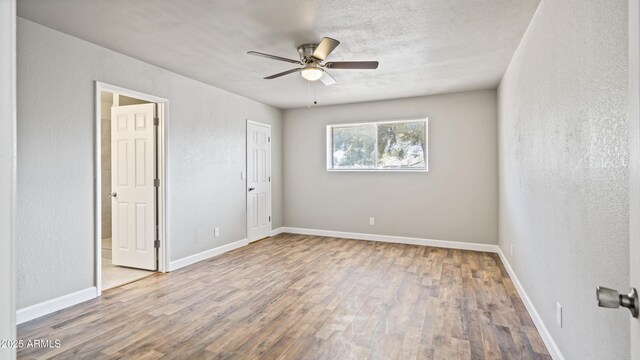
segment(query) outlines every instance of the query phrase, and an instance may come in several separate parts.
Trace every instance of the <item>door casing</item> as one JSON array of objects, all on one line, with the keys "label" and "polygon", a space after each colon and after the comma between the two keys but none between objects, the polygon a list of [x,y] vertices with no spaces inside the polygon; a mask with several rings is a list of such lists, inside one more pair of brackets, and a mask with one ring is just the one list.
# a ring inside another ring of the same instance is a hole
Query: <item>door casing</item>
[{"label": "door casing", "polygon": [[[247,119],[246,121],[245,142],[246,140],[245,149],[246,154],[245,159],[245,193],[246,215],[246,224],[247,238],[249,242],[255,241],[258,239],[250,239],[249,236],[250,232],[249,197],[247,186],[249,178],[248,173],[249,160],[248,147],[248,128],[249,124],[266,127],[269,131],[269,135],[271,138],[271,125],[252,121]],[[272,178],[269,182],[269,213],[271,217],[273,213],[272,208],[273,206]],[[269,148],[269,176],[272,176],[272,144],[270,140],[268,144]],[[273,230],[273,217],[269,223],[269,235],[270,237]]]},{"label": "door casing", "polygon": [[160,181],[158,196],[159,226],[159,234],[160,246],[158,250],[158,271],[167,272],[170,255],[170,247],[167,235],[167,205],[168,191],[166,171],[166,123],[168,116],[168,99],[96,81],[95,88],[94,157],[94,230],[94,244],[95,248],[94,261],[94,283],[96,287],[97,296],[101,296],[102,288],[101,253],[102,223],[102,202],[101,193],[102,189],[101,176],[102,171],[101,150],[101,92],[105,91],[143,100],[148,102],[157,103],[159,120],[158,133],[158,173]]}]

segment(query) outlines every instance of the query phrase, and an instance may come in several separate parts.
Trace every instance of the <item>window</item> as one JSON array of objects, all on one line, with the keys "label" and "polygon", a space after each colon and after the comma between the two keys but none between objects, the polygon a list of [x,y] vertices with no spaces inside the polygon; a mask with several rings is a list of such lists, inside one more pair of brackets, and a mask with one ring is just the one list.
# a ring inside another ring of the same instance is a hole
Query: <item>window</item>
[{"label": "window", "polygon": [[343,170],[404,171],[411,170],[424,171],[428,170],[427,143],[427,119],[396,121],[335,125],[327,125],[327,170]]}]

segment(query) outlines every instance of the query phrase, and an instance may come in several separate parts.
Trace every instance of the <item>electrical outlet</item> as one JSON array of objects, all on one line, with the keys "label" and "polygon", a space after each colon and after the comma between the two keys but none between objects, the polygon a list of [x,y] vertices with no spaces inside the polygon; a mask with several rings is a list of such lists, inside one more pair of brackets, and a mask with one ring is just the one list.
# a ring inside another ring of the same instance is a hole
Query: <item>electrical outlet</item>
[{"label": "electrical outlet", "polygon": [[562,328],[563,326],[562,311],[563,309],[560,303],[556,303],[556,321],[559,327]]},{"label": "electrical outlet", "polygon": [[512,243],[510,249],[511,256],[513,256],[514,252],[514,246]]},{"label": "electrical outlet", "polygon": [[375,219],[372,217],[370,217],[369,220],[369,225],[375,225]]},{"label": "electrical outlet", "polygon": [[219,229],[217,226],[214,230],[214,237],[219,237],[220,234]]}]

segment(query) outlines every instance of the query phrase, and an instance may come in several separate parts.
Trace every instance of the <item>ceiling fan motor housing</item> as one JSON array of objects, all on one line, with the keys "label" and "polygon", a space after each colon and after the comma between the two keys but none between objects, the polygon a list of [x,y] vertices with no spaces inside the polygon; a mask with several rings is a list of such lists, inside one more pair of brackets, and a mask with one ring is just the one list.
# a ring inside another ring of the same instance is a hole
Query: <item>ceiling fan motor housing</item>
[{"label": "ceiling fan motor housing", "polygon": [[312,43],[308,43],[306,44],[300,45],[297,49],[298,52],[300,56],[301,61],[305,63],[312,62],[316,62],[317,60],[312,56],[314,52],[318,46],[318,44]]}]

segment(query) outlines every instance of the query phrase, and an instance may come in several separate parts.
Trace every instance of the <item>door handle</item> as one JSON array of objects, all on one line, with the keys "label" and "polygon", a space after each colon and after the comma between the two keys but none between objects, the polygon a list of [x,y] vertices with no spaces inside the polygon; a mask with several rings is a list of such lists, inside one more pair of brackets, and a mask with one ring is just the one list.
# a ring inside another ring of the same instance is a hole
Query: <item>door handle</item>
[{"label": "door handle", "polygon": [[117,193],[115,192],[111,192],[113,193],[109,193],[110,196],[114,198],[117,197]]},{"label": "door handle", "polygon": [[252,187],[247,190],[250,192],[254,190],[256,189],[253,187]]},{"label": "door handle", "polygon": [[597,302],[599,307],[610,308],[618,308],[621,306],[629,309],[634,318],[638,318],[640,307],[637,290],[635,288],[631,288],[629,294],[621,294],[617,291],[606,287],[597,286],[596,291]]}]

